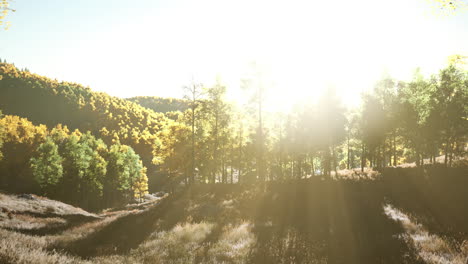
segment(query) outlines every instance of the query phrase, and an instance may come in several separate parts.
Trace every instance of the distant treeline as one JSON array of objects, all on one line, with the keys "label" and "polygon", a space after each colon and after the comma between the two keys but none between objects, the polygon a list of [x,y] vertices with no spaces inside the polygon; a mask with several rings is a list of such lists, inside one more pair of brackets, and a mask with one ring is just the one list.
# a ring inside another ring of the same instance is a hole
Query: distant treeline
[{"label": "distant treeline", "polygon": [[178,111],[183,112],[189,108],[189,103],[187,100],[172,98],[165,98],[153,96],[138,96],[136,97],[128,98],[129,101],[133,102],[157,112],[165,113]]}]

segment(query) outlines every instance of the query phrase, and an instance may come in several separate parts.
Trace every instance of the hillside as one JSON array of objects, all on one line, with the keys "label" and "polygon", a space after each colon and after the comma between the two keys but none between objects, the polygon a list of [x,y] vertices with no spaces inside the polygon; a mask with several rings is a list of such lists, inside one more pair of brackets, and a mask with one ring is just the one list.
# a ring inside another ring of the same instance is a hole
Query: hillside
[{"label": "hillside", "polygon": [[11,195],[0,194],[0,227],[17,232],[34,235],[44,235],[49,233],[58,232],[66,229],[83,222],[99,219],[97,215],[85,211],[81,209],[67,204],[31,194]]},{"label": "hillside", "polygon": [[104,93],[94,92],[91,89],[75,83],[65,82],[60,82],[26,71],[21,71],[11,64],[5,63],[0,63],[0,74],[2,78],[0,82],[0,109],[3,114],[25,117],[36,125],[43,124],[50,128],[54,127],[59,124],[68,126],[71,130],[78,129],[83,132],[89,131],[109,145],[116,142],[131,146],[141,158],[144,165],[148,170],[149,182],[152,189],[157,185],[157,168],[155,164],[161,163],[168,154],[165,150],[169,148],[174,139],[170,133],[179,125],[172,120],[166,118],[164,114],[155,112],[130,101],[110,96]]}]

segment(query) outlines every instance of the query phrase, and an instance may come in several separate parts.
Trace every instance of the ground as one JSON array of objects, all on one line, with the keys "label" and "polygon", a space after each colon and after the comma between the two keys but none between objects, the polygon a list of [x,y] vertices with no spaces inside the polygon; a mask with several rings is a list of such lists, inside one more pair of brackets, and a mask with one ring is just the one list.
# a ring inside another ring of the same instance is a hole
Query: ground
[{"label": "ground", "polygon": [[[395,192],[393,186],[400,186],[417,168],[405,169],[395,169],[398,173],[409,175],[386,180],[372,171],[360,176],[353,172],[334,179],[318,178],[286,182],[239,186],[235,185],[198,185],[143,204],[93,214],[72,206],[33,195],[0,195],[0,263],[240,263],[465,263],[468,256],[467,232],[456,217],[452,217],[453,221],[439,218],[437,213],[427,212],[444,210],[449,215],[452,209],[421,209],[406,201],[410,194],[414,201],[417,194],[425,197],[423,192]],[[466,171],[455,171],[443,176],[455,182],[456,176]],[[447,203],[467,196],[445,194]],[[430,187],[423,186],[422,177],[419,184],[430,192]],[[455,205],[460,211],[464,205]],[[461,191],[452,188],[454,194]],[[440,226],[433,223],[444,221]]]}]

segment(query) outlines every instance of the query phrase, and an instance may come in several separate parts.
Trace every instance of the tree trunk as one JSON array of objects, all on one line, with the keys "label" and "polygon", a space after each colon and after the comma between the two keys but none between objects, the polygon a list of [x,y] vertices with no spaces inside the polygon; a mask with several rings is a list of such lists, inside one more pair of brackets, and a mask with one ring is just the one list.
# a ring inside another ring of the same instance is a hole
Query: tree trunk
[{"label": "tree trunk", "polygon": [[348,131],[347,144],[347,168],[349,171],[350,167],[350,150],[349,137],[349,133]]},{"label": "tree trunk", "polygon": [[311,168],[312,172],[311,173],[314,178],[315,175],[315,170],[314,161],[314,157],[312,153],[311,158]]},{"label": "tree trunk", "polygon": [[338,176],[337,171],[337,167],[338,167],[336,155],[335,150],[335,149],[332,145],[332,156],[334,168],[335,176],[336,177]]},{"label": "tree trunk", "polygon": [[364,172],[365,160],[365,148],[364,143],[361,143],[361,172]]},{"label": "tree trunk", "polygon": [[447,138],[445,149],[445,153],[444,162],[445,167],[447,167],[448,161],[448,156],[449,150],[450,140],[451,139]]},{"label": "tree trunk", "polygon": [[450,145],[449,152],[450,153],[449,156],[449,167],[453,166],[452,165],[452,161],[453,157],[454,147],[455,143],[453,141]]},{"label": "tree trunk", "polygon": [[416,150],[416,162],[415,160],[416,166],[418,166],[419,168],[420,164],[420,155],[419,150]]},{"label": "tree trunk", "polygon": [[261,180],[264,180],[263,169],[263,137],[262,116],[262,89],[260,85],[258,88],[259,99],[258,97],[258,103],[259,125],[258,131],[259,135],[258,158],[257,159],[257,178]]},{"label": "tree trunk", "polygon": [[393,142],[393,166],[397,166],[397,157],[396,142],[396,135],[394,135]]},{"label": "tree trunk", "polygon": [[191,176],[190,180],[192,184],[194,183],[195,173],[195,108],[193,105],[192,112],[192,165]]},{"label": "tree trunk", "polygon": [[239,131],[239,142],[238,165],[238,183],[241,183],[241,178],[242,168],[241,170],[242,164],[242,133],[243,129],[242,122]]},{"label": "tree trunk", "polygon": [[231,153],[230,164],[230,178],[231,184],[235,183],[233,181],[234,163],[234,143],[232,140],[231,145],[231,151],[230,155]]}]

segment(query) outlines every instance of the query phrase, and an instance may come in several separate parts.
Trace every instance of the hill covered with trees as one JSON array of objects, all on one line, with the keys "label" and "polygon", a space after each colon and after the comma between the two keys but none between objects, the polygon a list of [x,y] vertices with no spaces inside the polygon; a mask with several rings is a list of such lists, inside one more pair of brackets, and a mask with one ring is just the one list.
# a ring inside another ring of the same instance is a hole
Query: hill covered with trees
[{"label": "hill covered with trees", "polygon": [[11,64],[1,63],[0,68],[0,108],[4,114],[24,117],[36,125],[42,124],[50,128],[60,124],[66,126],[71,130],[78,129],[84,133],[88,132],[101,139],[108,145],[119,143],[131,146],[141,158],[145,167],[149,168],[150,184],[154,182],[156,175],[156,165],[163,161],[167,153],[166,149],[172,144],[172,135],[169,135],[170,131],[176,130],[179,124],[167,118],[163,114],[152,111],[134,103],[102,93],[94,92],[90,89],[74,83],[60,82],[32,73],[26,70],[21,71]]}]

